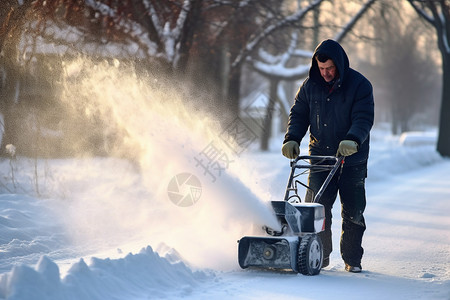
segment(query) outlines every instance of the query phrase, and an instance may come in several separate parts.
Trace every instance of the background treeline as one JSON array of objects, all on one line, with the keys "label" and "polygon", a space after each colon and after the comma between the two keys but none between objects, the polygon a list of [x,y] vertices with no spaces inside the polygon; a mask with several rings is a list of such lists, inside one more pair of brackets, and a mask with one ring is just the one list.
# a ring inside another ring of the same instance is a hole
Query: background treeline
[{"label": "background treeline", "polygon": [[44,0],[4,1],[0,3],[0,100],[1,152],[5,155],[6,145],[13,144],[20,155],[39,157],[56,157],[76,155],[63,137],[68,134],[77,135],[87,152],[94,155],[107,155],[102,126],[95,118],[86,118],[67,109],[59,100],[61,81],[65,62],[82,56],[101,63],[119,60],[125,65],[132,66],[138,74],[173,82],[175,88],[182,83],[186,101],[206,111],[226,126],[235,116],[244,118],[242,107],[249,108],[255,101],[260,104],[254,117],[260,119],[263,127],[258,134],[261,149],[267,149],[270,137],[284,129],[289,108],[299,84],[307,75],[311,54],[318,42],[328,37],[340,41],[349,54],[351,65],[365,74],[373,82],[376,100],[376,121],[389,123],[394,134],[436,126],[440,129],[438,152],[450,157],[450,114],[449,67],[450,3],[446,1],[396,1],[356,0],[352,1],[294,0],[131,0],[124,1]]}]

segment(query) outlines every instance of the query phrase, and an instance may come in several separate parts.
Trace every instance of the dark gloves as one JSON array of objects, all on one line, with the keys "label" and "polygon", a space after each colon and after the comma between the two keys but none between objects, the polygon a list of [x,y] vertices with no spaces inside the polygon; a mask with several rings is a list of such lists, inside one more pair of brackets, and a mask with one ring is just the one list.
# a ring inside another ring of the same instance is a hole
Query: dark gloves
[{"label": "dark gloves", "polygon": [[357,152],[359,147],[358,143],[354,141],[350,140],[342,140],[339,145],[336,155],[337,157],[344,156],[349,156]]},{"label": "dark gloves", "polygon": [[300,153],[299,144],[295,141],[288,141],[282,145],[282,154],[286,157],[290,159],[295,159]]}]

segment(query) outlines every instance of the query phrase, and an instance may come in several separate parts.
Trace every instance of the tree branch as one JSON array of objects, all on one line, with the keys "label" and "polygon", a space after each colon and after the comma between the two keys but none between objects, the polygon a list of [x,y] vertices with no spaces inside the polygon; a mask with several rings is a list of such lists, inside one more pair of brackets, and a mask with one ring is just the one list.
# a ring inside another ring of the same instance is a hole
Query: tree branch
[{"label": "tree branch", "polygon": [[342,31],[337,34],[334,39],[338,42],[340,42],[343,40],[347,33],[351,31],[355,25],[364,14],[370,7],[371,5],[375,3],[375,0],[368,0],[359,11],[347,24],[342,30]]},{"label": "tree branch", "polygon": [[312,10],[320,4],[324,0],[316,0],[305,8],[290,16],[289,16],[277,23],[269,26],[258,35],[249,42],[244,49],[242,49],[235,59],[232,64],[232,68],[236,68],[244,62],[246,57],[256,49],[265,38],[273,33],[278,30],[296,22],[302,19],[308,12]]},{"label": "tree branch", "polygon": [[432,26],[436,26],[435,21],[435,19],[427,14],[426,13],[425,11],[417,6],[414,0],[408,0],[408,1],[413,8],[418,14],[420,16],[425,20],[431,24]]}]

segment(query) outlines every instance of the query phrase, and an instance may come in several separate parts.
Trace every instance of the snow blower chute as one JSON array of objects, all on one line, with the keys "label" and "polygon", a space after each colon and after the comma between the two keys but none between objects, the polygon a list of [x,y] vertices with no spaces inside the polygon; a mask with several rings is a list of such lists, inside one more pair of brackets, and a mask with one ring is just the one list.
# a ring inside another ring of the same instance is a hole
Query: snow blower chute
[{"label": "snow blower chute", "polygon": [[[291,170],[283,201],[271,201],[272,207],[281,225],[281,231],[277,231],[267,227],[262,227],[268,235],[264,236],[245,236],[238,241],[238,259],[240,267],[244,269],[250,267],[289,270],[306,275],[316,275],[320,273],[323,259],[323,250],[321,241],[318,233],[324,230],[325,218],[324,206],[319,202],[322,195],[331,180],[344,161],[344,157],[324,156],[299,156],[290,162]],[[299,176],[313,172],[322,172],[329,171],[328,175],[320,189],[314,197],[314,201],[310,203],[302,202],[298,194],[300,185],[312,191],[306,184],[298,180]]]}]

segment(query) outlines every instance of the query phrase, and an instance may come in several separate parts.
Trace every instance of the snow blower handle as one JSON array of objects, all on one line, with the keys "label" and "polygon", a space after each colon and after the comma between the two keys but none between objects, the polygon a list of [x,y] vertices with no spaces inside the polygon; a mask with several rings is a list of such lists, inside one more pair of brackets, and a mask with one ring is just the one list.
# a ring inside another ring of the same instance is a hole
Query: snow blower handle
[{"label": "snow blower handle", "polygon": [[[297,168],[298,169],[323,170],[321,171],[329,170],[329,173],[322,186],[315,197],[313,202],[319,202],[321,197],[329,183],[339,168],[343,165],[344,161],[344,156],[334,157],[336,156],[318,156],[313,155],[309,156],[298,156],[294,159],[290,161],[291,170],[286,189],[284,200],[288,201],[290,197],[290,192],[293,191],[296,195],[297,189],[294,185],[293,181],[296,176],[295,172]],[[303,160],[316,161],[319,163],[313,164],[314,163],[304,164],[299,164],[299,161],[305,161]],[[320,164],[326,161],[334,161],[334,164]],[[306,185],[302,184],[308,188],[310,188]]]},{"label": "snow blower handle", "polygon": [[343,166],[345,159],[345,157],[343,156],[338,156],[340,157],[336,157],[336,162],[322,185],[317,194],[314,198],[314,203],[320,203],[319,201],[327,187],[329,183],[332,179],[339,168],[342,170],[341,166]]}]

